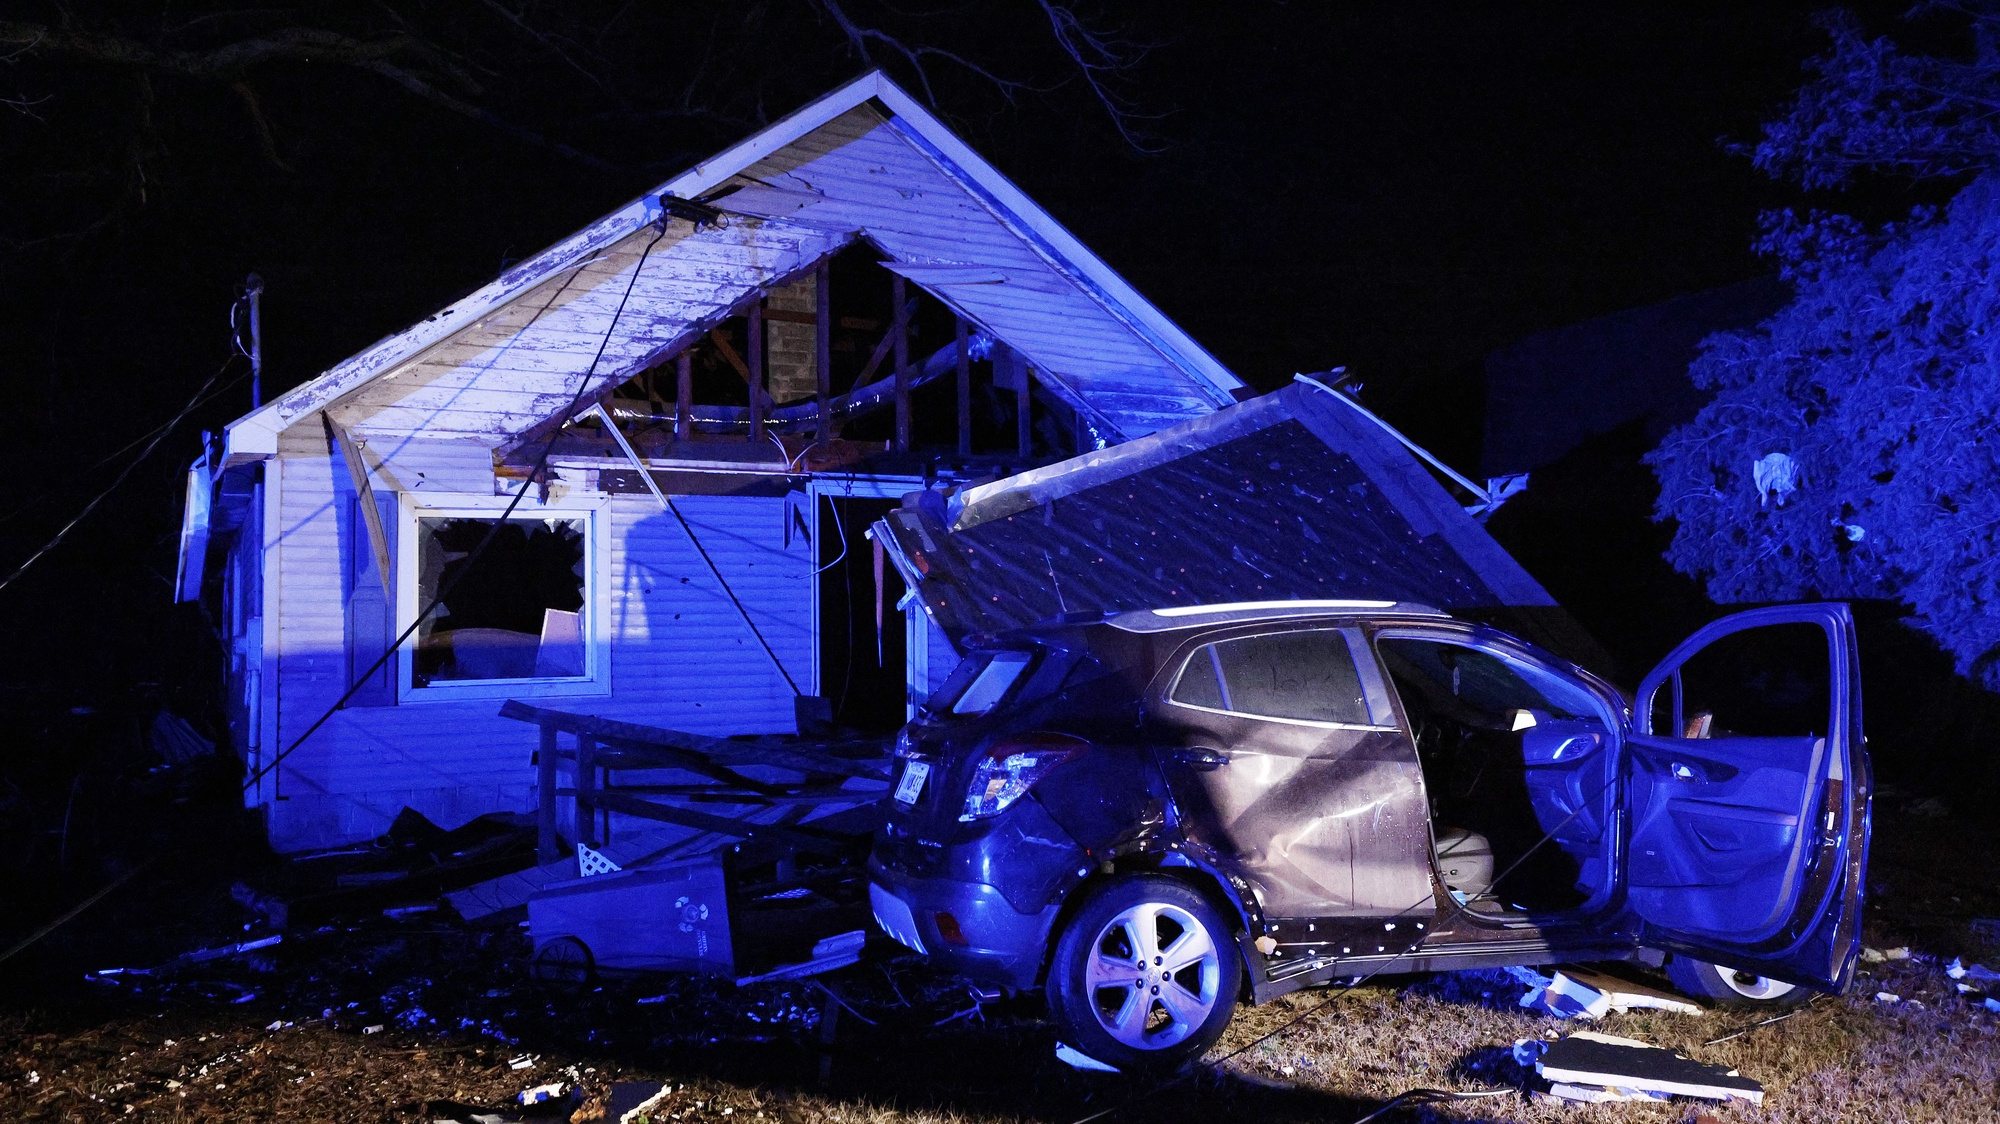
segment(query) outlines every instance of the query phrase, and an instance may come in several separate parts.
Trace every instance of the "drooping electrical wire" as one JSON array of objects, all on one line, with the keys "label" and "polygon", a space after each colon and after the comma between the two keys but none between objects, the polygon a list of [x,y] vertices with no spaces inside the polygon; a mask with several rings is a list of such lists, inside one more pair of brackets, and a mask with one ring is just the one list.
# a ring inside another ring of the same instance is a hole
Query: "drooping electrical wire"
[{"label": "drooping electrical wire", "polygon": [[[243,781],[242,791],[249,792],[332,718],[401,648],[448,597],[481,556],[496,539],[544,470],[567,424],[575,418],[652,251],[666,234],[668,217],[660,217],[653,236],[644,247],[590,363],[556,425],[552,426],[533,467],[525,474],[508,503],[476,546],[469,552],[450,580],[445,581],[409,624],[307,728]],[[522,329],[530,327],[557,301],[591,261],[576,265]]]},{"label": "drooping electrical wire", "polygon": [[235,360],[232,356],[207,379],[177,415],[157,430],[142,450],[126,464],[111,482],[92,499],[42,546],[31,554],[0,582],[0,591],[4,591],[37,562],[53,550],[107,498],[149,457],[165,438],[201,404],[205,395]]},{"label": "drooping electrical wire", "polygon": [[[574,418],[628,302],[632,291],[652,251],[667,232],[664,216],[659,222],[653,238],[646,245],[588,368],[562,415],[563,423],[553,427],[532,470],[527,474],[493,527],[467,557],[468,562],[475,560],[494,541],[537,478],[544,470],[566,423]],[[246,792],[255,786],[344,706],[439,606],[467,568],[462,566],[453,581],[446,583],[411,623],[374,663],[357,676],[344,692],[301,734],[263,766],[245,780],[241,789]],[[0,953],[1,963],[45,938],[107,896],[125,882],[158,861],[154,857],[126,871],[67,911]],[[529,321],[530,326],[545,313],[584,269],[595,261],[594,257],[575,266]],[[199,401],[210,385],[206,384],[188,408],[160,432],[133,463],[143,459]],[[226,364],[208,381],[211,385],[228,368]],[[10,581],[35,560],[31,559],[6,580]],[[133,466],[129,466],[110,487],[115,488]],[[86,508],[70,526],[88,515],[90,508]],[[34,557],[39,557],[50,548],[46,547]]]}]

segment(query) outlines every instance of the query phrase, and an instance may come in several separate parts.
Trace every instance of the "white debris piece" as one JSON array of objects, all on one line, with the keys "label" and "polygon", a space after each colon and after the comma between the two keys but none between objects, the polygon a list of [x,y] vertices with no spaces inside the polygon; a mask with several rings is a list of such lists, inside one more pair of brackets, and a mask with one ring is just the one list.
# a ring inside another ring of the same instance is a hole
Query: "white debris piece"
[{"label": "white debris piece", "polygon": [[1635,982],[1584,969],[1565,968],[1522,998],[1520,1006],[1558,1017],[1593,1020],[1613,1011],[1622,1013],[1637,1008],[1655,1009],[1699,1016],[1704,1011],[1696,1004]]},{"label": "white debris piece", "polygon": [[1610,1100],[1631,1099],[1630,1093],[1649,1097],[1685,1096],[1716,1100],[1739,1099],[1761,1105],[1763,1092],[1761,1084],[1732,1070],[1694,1060],[1680,1053],[1632,1039],[1579,1030],[1554,1043],[1536,1064],[1537,1073],[1553,1085],[1603,1091]]},{"label": "white debris piece", "polygon": [[1780,508],[1798,488],[1799,467],[1793,458],[1783,452],[1772,452],[1753,462],[1753,483],[1760,495],[1760,507],[1765,506],[1774,499]]},{"label": "white debris piece", "polygon": [[1875,996],[1876,1001],[1892,1005],[1901,1003],[1902,999],[1900,995],[1886,991],[1878,991]]},{"label": "white debris piece", "polygon": [[1911,954],[1908,946],[1900,946],[1895,948],[1887,949],[1864,948],[1860,958],[1866,963],[1881,963],[1887,961],[1899,961],[1909,959]]},{"label": "white debris piece", "polygon": [[1093,1058],[1065,1044],[1058,1042],[1055,1053],[1057,1058],[1072,1067],[1082,1071],[1113,1073],[1120,1072],[1116,1067]]},{"label": "white debris piece", "polygon": [[565,1093],[567,1088],[563,1082],[551,1082],[525,1090],[518,1094],[517,1103],[526,1106],[547,1103],[561,1098]]},{"label": "white debris piece", "polygon": [[1991,984],[2000,983],[2000,971],[1996,971],[1981,964],[1966,965],[1961,958],[1954,958],[1946,968],[1946,974],[1953,980],[1969,980],[1976,984]]}]

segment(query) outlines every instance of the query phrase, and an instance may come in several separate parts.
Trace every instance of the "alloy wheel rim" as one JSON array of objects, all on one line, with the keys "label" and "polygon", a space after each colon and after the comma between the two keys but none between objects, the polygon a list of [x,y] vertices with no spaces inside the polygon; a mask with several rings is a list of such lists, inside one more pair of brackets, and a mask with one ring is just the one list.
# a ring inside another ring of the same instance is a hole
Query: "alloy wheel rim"
[{"label": "alloy wheel rim", "polygon": [[1213,934],[1188,910],[1168,903],[1146,902],[1124,909],[1100,929],[1090,945],[1084,970],[1087,998],[1101,1028],[1119,1043],[1138,1050],[1159,1050],[1177,1045],[1196,1033],[1213,1012],[1221,996],[1220,953]]},{"label": "alloy wheel rim", "polygon": [[1739,995],[1751,1000],[1772,1000],[1783,996],[1797,988],[1794,984],[1717,964],[1717,970],[1724,984]]}]

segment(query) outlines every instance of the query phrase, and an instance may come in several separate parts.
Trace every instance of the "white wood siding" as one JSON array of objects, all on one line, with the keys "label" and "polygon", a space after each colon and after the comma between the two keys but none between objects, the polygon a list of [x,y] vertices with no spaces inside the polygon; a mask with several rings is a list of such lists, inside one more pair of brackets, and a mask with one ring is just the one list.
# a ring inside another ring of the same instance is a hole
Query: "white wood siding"
[{"label": "white wood siding", "polygon": [[[793,694],[681,528],[650,496],[615,496],[600,531],[609,553],[610,694],[557,699],[551,705],[717,734],[790,730]],[[268,818],[274,847],[293,849],[378,834],[407,805],[450,827],[481,812],[531,808],[533,727],[497,718],[499,700],[417,700],[391,706],[341,708],[286,759],[277,776]],[[307,426],[289,431],[277,469],[282,474],[281,528],[266,563],[280,568],[278,651],[266,660],[277,678],[278,737],[267,753],[289,746],[338,700],[347,687],[346,551],[367,550],[363,529],[343,514],[353,492],[344,465]],[[792,677],[806,688],[811,666],[811,556],[802,538],[785,545],[782,498],[690,495],[674,502]],[[448,506],[450,496],[432,493],[425,501]],[[533,685],[524,684],[519,697],[534,698]],[[490,459],[483,494],[491,496]],[[378,475],[395,475],[393,459]]]}]

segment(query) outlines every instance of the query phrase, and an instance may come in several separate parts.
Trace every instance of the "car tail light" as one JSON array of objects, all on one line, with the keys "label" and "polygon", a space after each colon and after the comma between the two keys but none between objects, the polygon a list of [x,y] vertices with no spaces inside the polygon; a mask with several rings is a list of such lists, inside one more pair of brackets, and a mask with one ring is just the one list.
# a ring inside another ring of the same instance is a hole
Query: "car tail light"
[{"label": "car tail light", "polygon": [[1066,734],[1036,733],[1005,738],[993,744],[975,766],[959,821],[968,822],[997,815],[1015,802],[1052,769],[1080,754],[1089,743]]}]

